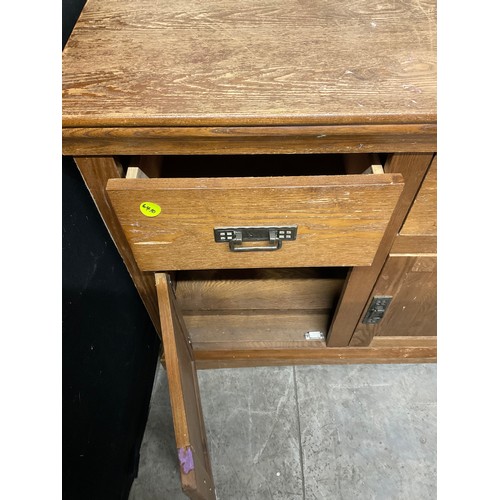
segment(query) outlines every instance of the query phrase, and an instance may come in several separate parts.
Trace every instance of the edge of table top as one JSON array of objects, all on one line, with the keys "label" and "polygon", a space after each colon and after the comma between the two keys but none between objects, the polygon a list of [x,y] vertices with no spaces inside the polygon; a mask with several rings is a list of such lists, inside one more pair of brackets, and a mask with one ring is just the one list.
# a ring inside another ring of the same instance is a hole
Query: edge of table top
[{"label": "edge of table top", "polygon": [[254,154],[334,153],[435,152],[437,148],[437,125],[433,123],[411,124],[367,124],[290,126],[278,125],[273,126],[155,127],[67,127],[62,130],[63,154],[77,156],[114,155],[222,154]]}]

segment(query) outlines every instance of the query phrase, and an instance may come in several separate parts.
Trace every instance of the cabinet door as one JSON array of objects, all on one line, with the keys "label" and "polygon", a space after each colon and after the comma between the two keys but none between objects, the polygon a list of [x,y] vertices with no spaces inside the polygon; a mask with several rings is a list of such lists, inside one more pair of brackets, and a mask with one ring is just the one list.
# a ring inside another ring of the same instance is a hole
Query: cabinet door
[{"label": "cabinet door", "polygon": [[167,275],[162,272],[155,275],[160,313],[162,336],[164,349],[177,450],[178,454],[182,489],[191,499],[216,500],[215,492],[208,451],[196,370],[193,359],[192,351],[182,317],[176,304],[175,296]]},{"label": "cabinet door", "polygon": [[387,345],[391,343],[409,346],[432,343],[437,333],[436,321],[437,313],[437,267],[436,256],[432,254],[406,255],[390,254],[374,288],[373,297],[392,297],[385,313],[378,324],[366,324],[364,321],[371,302],[367,306],[352,338],[350,345],[355,346],[374,345],[381,343]]}]

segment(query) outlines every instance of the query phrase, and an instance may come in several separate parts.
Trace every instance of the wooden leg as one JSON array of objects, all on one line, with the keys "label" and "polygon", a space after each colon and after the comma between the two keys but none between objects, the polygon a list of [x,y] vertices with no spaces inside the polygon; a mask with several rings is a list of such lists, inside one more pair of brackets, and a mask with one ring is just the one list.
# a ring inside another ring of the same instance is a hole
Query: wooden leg
[{"label": "wooden leg", "polygon": [[396,236],[404,221],[433,158],[433,154],[427,153],[395,153],[390,156],[385,167],[386,173],[401,173],[405,181],[405,186],[385,233],[373,262],[370,267],[354,267],[349,274],[328,334],[327,347],[343,347],[348,346],[378,277],[382,269]]},{"label": "wooden leg", "polygon": [[139,269],[133,257],[132,252],[106,194],[106,184],[109,178],[123,177],[123,169],[113,157],[74,157],[75,161],[102,218],[121,256],[130,275],[149,314],[157,333],[161,337],[161,331],[154,275],[152,272],[144,272]]}]

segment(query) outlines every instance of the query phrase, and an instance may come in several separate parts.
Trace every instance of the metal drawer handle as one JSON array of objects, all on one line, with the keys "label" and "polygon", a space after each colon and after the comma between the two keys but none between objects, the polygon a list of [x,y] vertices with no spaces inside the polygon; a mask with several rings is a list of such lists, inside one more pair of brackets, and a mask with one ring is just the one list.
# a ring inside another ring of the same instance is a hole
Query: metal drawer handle
[{"label": "metal drawer handle", "polygon": [[[260,227],[240,227],[218,228],[214,228],[214,238],[217,243],[228,243],[230,251],[237,252],[264,251],[274,251],[282,248],[282,242],[287,240],[292,241],[296,239],[297,231],[297,226],[271,227],[265,225]],[[248,246],[244,244],[247,242],[254,242],[256,241],[267,241],[270,245],[254,246]]]},{"label": "metal drawer handle", "polygon": [[230,250],[235,252],[256,251],[272,251],[280,249],[282,246],[282,241],[277,238],[274,229],[269,232],[269,240],[271,244],[267,246],[243,246],[243,239],[241,231],[236,231],[236,236],[229,242],[229,246]]}]

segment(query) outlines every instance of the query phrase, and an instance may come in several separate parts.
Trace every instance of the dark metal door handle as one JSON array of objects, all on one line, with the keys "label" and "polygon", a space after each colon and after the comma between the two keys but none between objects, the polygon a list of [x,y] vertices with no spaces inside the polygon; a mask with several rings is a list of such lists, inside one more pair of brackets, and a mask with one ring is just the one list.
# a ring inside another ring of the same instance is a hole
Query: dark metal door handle
[{"label": "dark metal door handle", "polygon": [[282,241],[276,237],[276,233],[274,230],[269,231],[269,242],[272,244],[265,246],[244,246],[243,243],[242,231],[236,231],[236,236],[229,242],[229,246],[230,250],[235,252],[258,251],[270,251],[279,250],[282,246]]},{"label": "dark metal door handle", "polygon": [[[238,227],[214,228],[214,238],[216,242],[229,244],[229,249],[234,252],[267,251],[275,251],[281,249],[283,240],[287,240],[292,241],[296,239],[297,231],[297,226],[289,226],[277,227],[262,226],[258,227]],[[267,241],[269,245],[256,246],[254,245],[245,245],[246,242]]]}]

